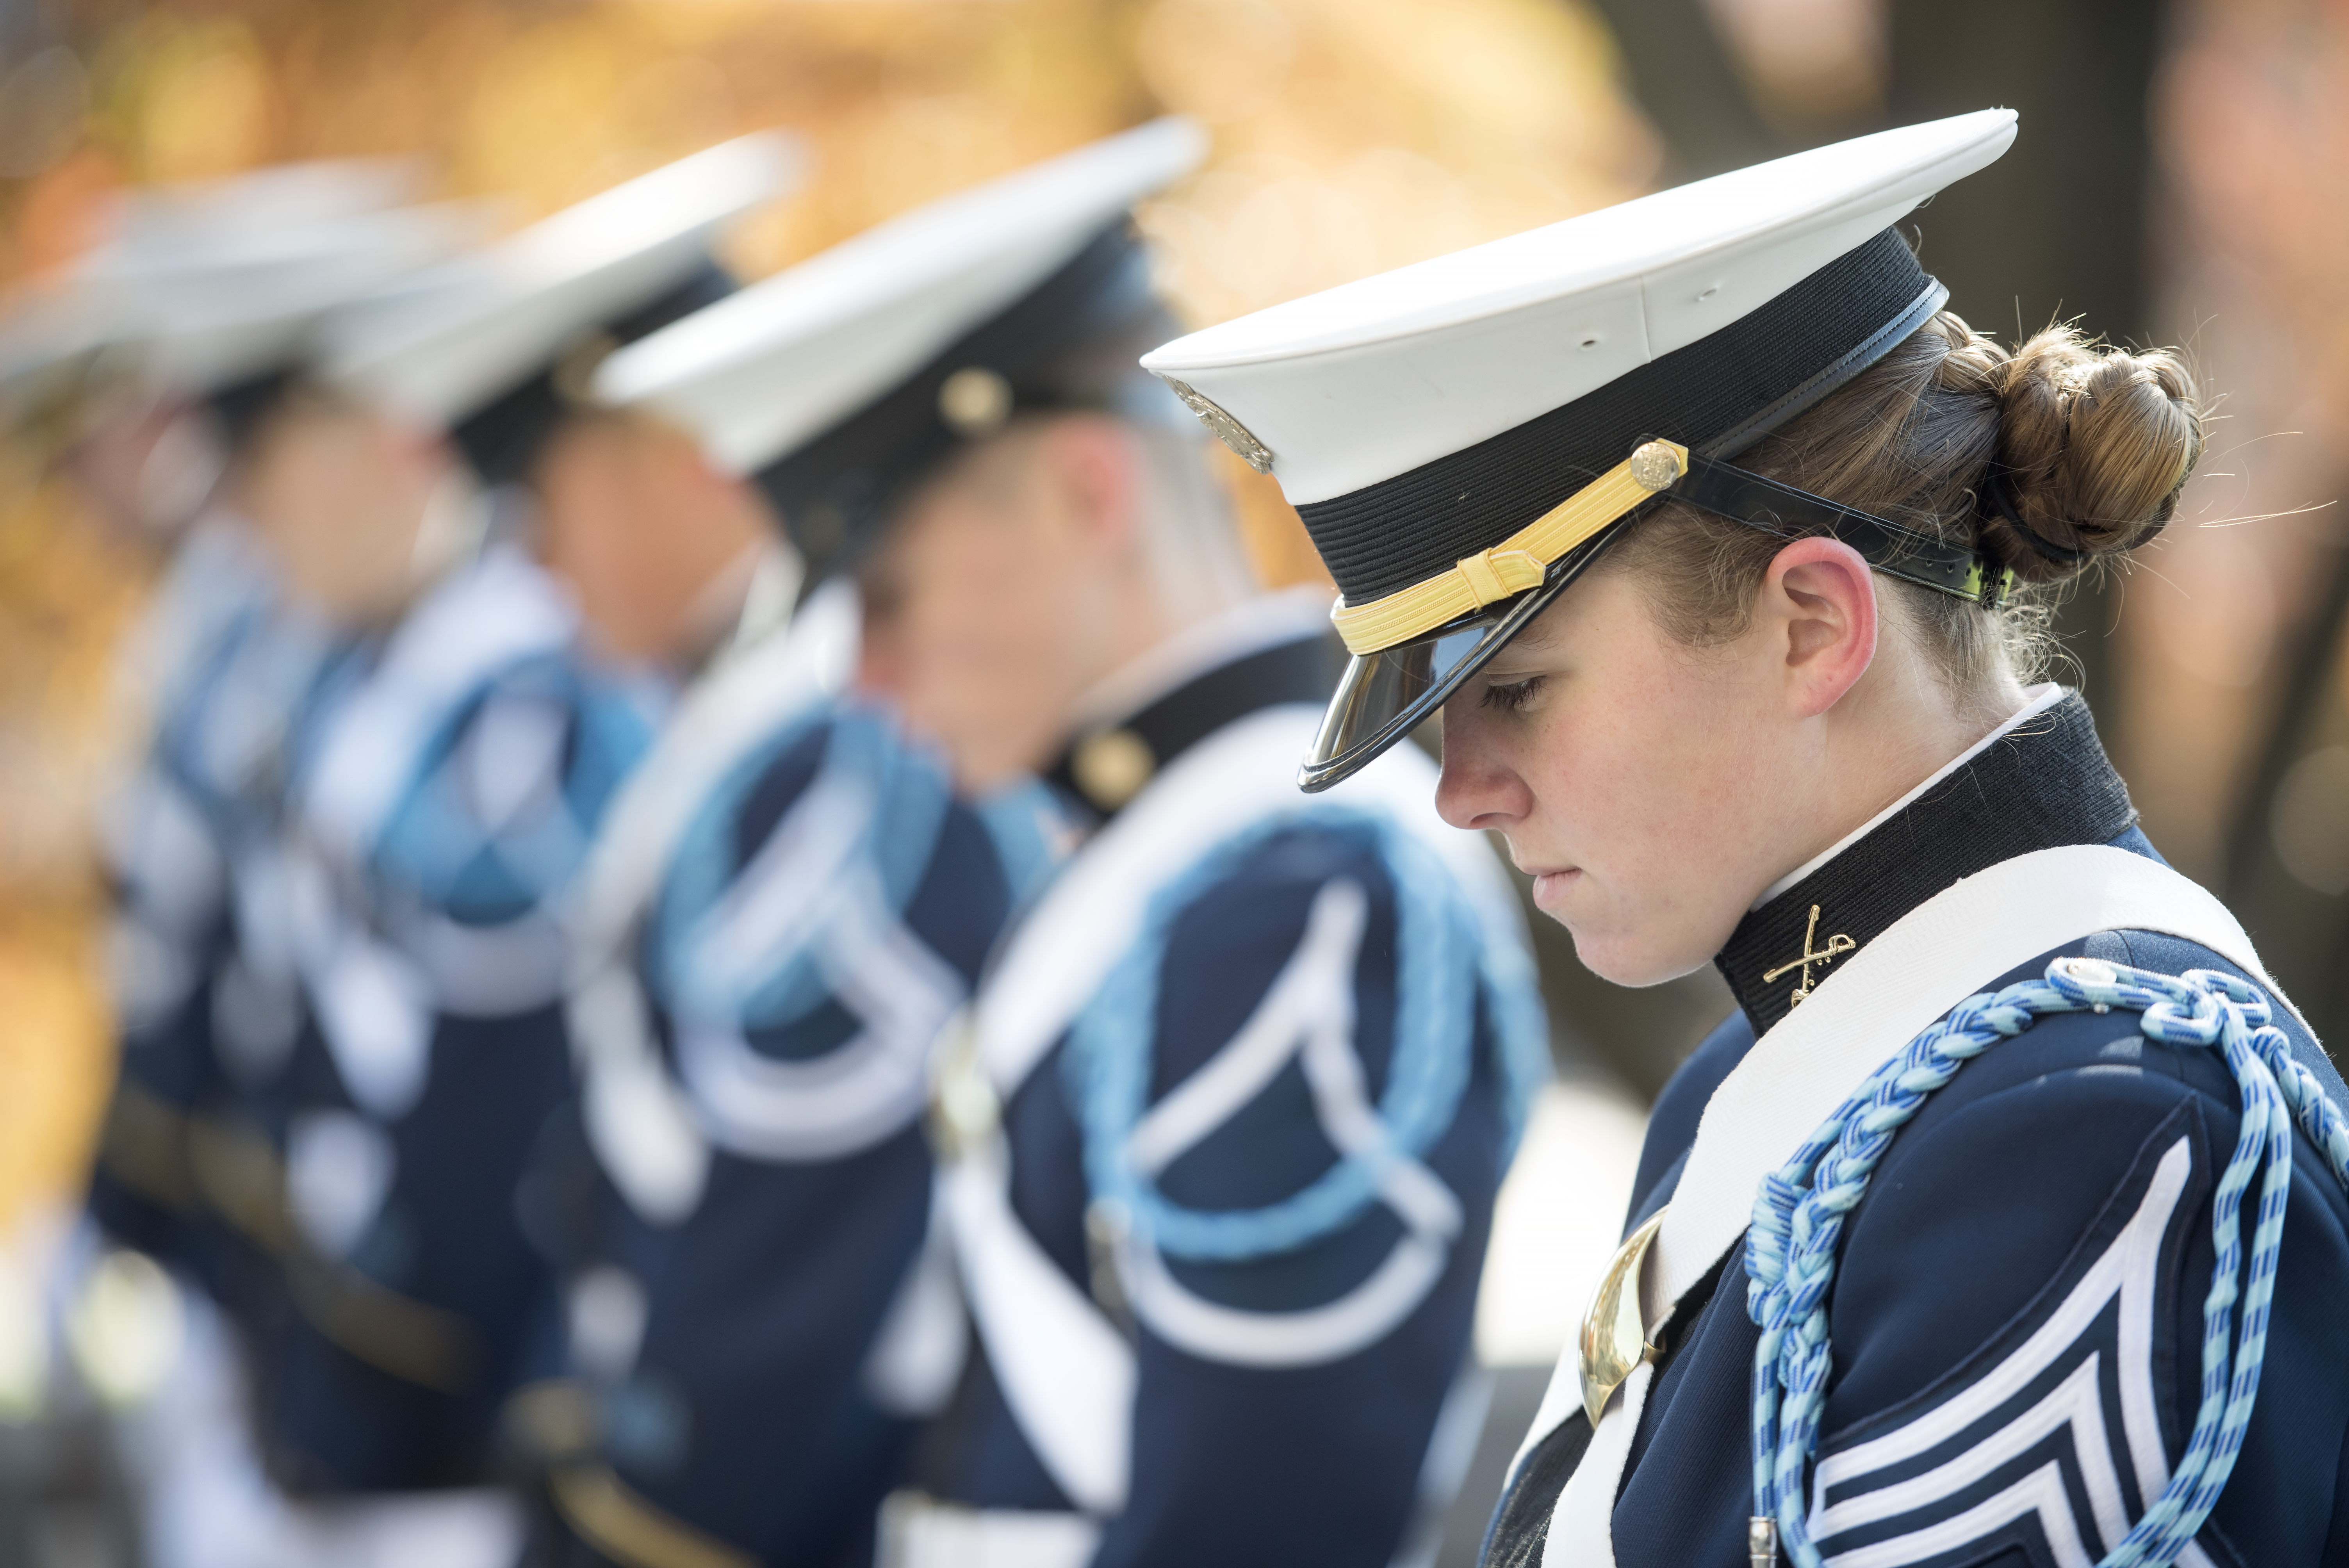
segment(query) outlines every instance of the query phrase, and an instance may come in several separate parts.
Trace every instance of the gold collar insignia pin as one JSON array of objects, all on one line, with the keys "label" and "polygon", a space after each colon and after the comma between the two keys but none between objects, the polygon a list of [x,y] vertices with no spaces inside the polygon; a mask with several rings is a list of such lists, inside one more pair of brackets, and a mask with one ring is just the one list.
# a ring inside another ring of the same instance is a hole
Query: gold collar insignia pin
[{"label": "gold collar insignia pin", "polygon": [[1837,956],[1855,951],[1857,944],[1849,936],[1840,934],[1831,936],[1825,949],[1814,949],[1814,944],[1821,913],[1820,906],[1814,904],[1811,908],[1802,954],[1796,959],[1768,971],[1762,976],[1764,984],[1772,983],[1789,972],[1801,970],[1800,981],[1790,995],[1789,1006],[1799,1006],[1816,988],[1811,979],[1810,966],[1816,964],[1823,966]]}]

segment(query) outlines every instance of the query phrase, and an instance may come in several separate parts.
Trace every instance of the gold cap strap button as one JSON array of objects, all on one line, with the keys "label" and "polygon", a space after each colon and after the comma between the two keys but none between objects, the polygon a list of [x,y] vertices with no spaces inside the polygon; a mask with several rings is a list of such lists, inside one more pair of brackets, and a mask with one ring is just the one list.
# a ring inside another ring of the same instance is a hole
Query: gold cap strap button
[{"label": "gold cap strap button", "polygon": [[1669,442],[1649,440],[1635,449],[1627,465],[1633,480],[1650,492],[1660,492],[1671,487],[1687,469],[1686,449]]}]

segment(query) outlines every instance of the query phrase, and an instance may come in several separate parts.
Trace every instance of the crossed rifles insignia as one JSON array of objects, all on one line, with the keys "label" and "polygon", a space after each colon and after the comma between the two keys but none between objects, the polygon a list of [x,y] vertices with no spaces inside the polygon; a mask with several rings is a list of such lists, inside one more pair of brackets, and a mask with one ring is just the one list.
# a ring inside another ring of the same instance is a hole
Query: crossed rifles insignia
[{"label": "crossed rifles insignia", "polygon": [[1774,982],[1785,975],[1797,970],[1801,972],[1799,983],[1790,995],[1789,1006],[1799,1006],[1815,989],[1810,972],[1812,965],[1825,965],[1837,957],[1856,950],[1857,944],[1846,934],[1832,935],[1824,948],[1815,949],[1814,944],[1821,913],[1820,906],[1814,904],[1811,909],[1802,954],[1796,959],[1765,972],[1763,978],[1764,984]]}]

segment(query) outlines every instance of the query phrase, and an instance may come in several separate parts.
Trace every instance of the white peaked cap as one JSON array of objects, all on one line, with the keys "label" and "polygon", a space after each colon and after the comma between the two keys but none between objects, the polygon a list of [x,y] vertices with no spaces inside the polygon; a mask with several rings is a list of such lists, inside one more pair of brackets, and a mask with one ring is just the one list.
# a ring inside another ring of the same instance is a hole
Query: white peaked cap
[{"label": "white peaked cap", "polygon": [[773,131],[739,137],[613,188],[336,315],[323,331],[321,374],[428,424],[454,423],[543,369],[583,334],[652,302],[707,264],[717,231],[732,220],[792,191],[802,177],[806,158],[797,138]]},{"label": "white peaked cap", "polygon": [[405,160],[318,161],[274,166],[224,180],[130,190],[115,200],[103,242],[71,263],[14,292],[0,330],[0,384],[18,381],[82,356],[109,350],[135,350],[138,367],[174,390],[197,391],[239,377],[286,355],[303,329],[325,308],[377,287],[407,270],[443,258],[481,232],[479,213],[454,206],[395,209],[418,185],[418,170]]},{"label": "white peaked cap", "polygon": [[1195,170],[1206,152],[1206,134],[1192,121],[1167,117],[905,212],[621,350],[604,363],[593,386],[602,401],[655,410],[698,436],[714,460],[739,472],[752,472],[854,414],[1053,275],[1128,208]]},{"label": "white peaked cap", "polygon": [[1289,501],[1303,506],[1359,491],[1506,431],[1739,322],[1826,265],[1857,250],[1939,191],[1999,158],[2017,135],[2013,111],[1991,109],[1876,134],[1731,172],[1299,299],[1183,337],[1144,356],[1143,366],[1212,402],[1262,445]]},{"label": "white peaked cap", "polygon": [[413,159],[314,160],[274,165],[221,179],[131,189],[119,195],[107,222],[108,243],[149,252],[209,247],[227,238],[335,220],[412,202],[420,192],[422,170]]},{"label": "white peaked cap", "polygon": [[450,256],[482,232],[487,214],[475,205],[452,203],[357,213],[279,230],[254,232],[181,254],[117,253],[96,259],[83,275],[93,297],[121,312],[142,345],[145,373],[160,387],[185,393],[200,393],[282,366],[297,356],[308,334],[327,313]]}]

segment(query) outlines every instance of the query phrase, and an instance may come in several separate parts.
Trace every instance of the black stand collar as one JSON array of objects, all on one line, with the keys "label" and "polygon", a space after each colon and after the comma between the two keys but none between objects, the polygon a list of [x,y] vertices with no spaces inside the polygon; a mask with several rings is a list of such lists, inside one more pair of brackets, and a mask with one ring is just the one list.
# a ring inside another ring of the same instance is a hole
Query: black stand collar
[{"label": "black stand collar", "polygon": [[1260,708],[1286,702],[1321,705],[1343,667],[1346,655],[1333,634],[1317,632],[1238,657],[1203,673],[1120,721],[1091,727],[1078,735],[1045,772],[1046,779],[1105,821],[1123,808],[1164,765],[1221,727]]},{"label": "black stand collar", "polygon": [[1838,965],[1908,913],[1961,879],[2022,854],[2046,848],[2110,842],[2137,820],[2125,785],[2106,758],[2086,704],[2076,692],[2066,692],[2054,705],[2027,719],[1792,887],[1745,916],[1714,961],[1759,1035],[1778,1023],[1795,1004],[1795,992],[1824,983]]}]

